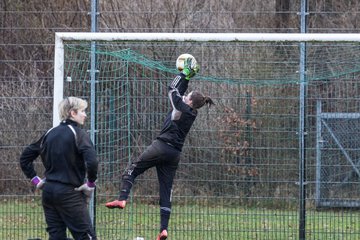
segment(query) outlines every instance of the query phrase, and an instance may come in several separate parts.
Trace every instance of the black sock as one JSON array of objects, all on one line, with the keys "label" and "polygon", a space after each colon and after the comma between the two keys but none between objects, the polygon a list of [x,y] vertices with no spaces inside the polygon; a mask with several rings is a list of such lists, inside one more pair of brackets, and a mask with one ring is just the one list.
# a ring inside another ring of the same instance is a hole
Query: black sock
[{"label": "black sock", "polygon": [[128,198],[129,193],[130,195],[130,191],[131,189],[133,184],[131,184],[133,183],[127,180],[123,180],[122,182],[122,186],[120,192],[119,200],[121,201],[122,200],[127,200]]},{"label": "black sock", "polygon": [[170,213],[172,213],[168,210],[161,209],[160,211],[161,223],[161,227],[160,232],[165,229],[167,230],[170,217]]}]

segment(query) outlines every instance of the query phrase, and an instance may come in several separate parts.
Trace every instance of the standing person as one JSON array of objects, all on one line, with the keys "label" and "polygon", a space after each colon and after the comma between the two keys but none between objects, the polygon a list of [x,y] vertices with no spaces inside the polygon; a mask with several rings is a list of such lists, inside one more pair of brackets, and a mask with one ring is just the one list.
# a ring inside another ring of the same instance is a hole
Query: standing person
[{"label": "standing person", "polygon": [[172,107],[166,116],[162,129],[159,135],[145,151],[134,161],[128,166],[122,177],[122,184],[118,200],[106,203],[106,207],[111,208],[124,208],[130,192],[136,177],[152,167],[156,167],[159,184],[160,203],[159,201],[161,222],[160,231],[157,240],[163,240],[167,238],[168,234],[167,230],[171,212],[171,196],[173,181],[177,169],[179,164],[180,155],[186,136],[197,116],[197,110],[206,104],[210,105],[215,103],[209,98],[197,91],[193,91],[184,97],[184,94],[188,87],[189,80],[198,72],[199,68],[196,62],[189,58],[185,65],[184,70],[176,76],[170,85],[168,94]]},{"label": "standing person", "polygon": [[[87,107],[87,102],[82,99],[74,97],[67,97],[59,103],[59,112],[61,123],[56,127],[50,129],[37,141],[26,147],[22,153],[20,159],[21,168],[24,173],[38,189],[42,189],[42,202],[47,226],[47,230],[50,240],[66,240],[66,228],[68,228],[75,240],[80,240],[97,239],[91,221],[87,206],[87,204],[90,199],[95,188],[95,181],[97,177],[98,163],[94,146],[86,131],[78,127],[78,125],[83,125],[87,116],[85,110]],[[41,179],[37,174],[34,168],[33,162],[40,154],[45,170],[45,178]],[[87,174],[87,182],[85,179]]]}]

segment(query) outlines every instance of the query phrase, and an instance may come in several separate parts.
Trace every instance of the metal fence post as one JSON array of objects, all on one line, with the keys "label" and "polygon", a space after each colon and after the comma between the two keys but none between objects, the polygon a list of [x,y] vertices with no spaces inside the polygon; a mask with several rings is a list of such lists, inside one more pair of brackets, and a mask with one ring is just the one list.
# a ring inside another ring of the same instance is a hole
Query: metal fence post
[{"label": "metal fence post", "polygon": [[[306,117],[306,97],[307,93],[306,64],[306,43],[301,41],[300,46],[300,91],[299,95],[300,101],[299,116],[299,181],[299,240],[305,240],[306,230],[306,180],[305,168],[306,162],[306,123],[305,125]],[[306,26],[307,6],[307,0],[301,0],[301,10],[300,14],[301,20],[301,33],[307,33]]]}]

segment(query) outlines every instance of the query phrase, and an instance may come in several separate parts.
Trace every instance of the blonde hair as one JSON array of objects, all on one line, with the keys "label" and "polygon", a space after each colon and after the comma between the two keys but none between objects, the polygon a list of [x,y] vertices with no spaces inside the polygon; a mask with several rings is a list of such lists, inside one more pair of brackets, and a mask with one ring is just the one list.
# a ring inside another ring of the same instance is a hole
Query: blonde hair
[{"label": "blonde hair", "polygon": [[76,111],[84,109],[86,109],[88,105],[87,101],[76,97],[65,97],[59,104],[59,116],[61,121],[63,121],[70,118],[71,114],[70,116],[72,110]]}]

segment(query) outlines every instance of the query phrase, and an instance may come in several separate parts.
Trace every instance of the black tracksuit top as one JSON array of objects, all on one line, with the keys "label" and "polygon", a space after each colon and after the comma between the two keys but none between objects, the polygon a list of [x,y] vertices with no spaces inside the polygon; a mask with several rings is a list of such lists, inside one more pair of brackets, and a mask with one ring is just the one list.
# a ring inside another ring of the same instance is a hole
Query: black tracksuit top
[{"label": "black tracksuit top", "polygon": [[168,94],[172,106],[172,110],[170,110],[166,116],[162,129],[157,139],[172,145],[181,152],[186,137],[197,116],[197,110],[193,109],[188,105],[183,102],[182,97],[186,91],[188,87],[189,80],[186,80],[184,74],[181,73],[175,77],[168,88],[169,90]]},{"label": "black tracksuit top", "polygon": [[[72,185],[77,187],[83,184],[87,175],[88,181],[93,182],[97,179],[98,163],[95,150],[92,142],[88,134],[82,129],[77,126],[77,123],[71,120],[67,120],[60,123],[58,126],[51,129],[41,137],[38,141],[27,146],[22,153],[20,159],[20,164],[23,171],[26,176],[31,179],[37,175],[34,169],[33,161],[40,155],[45,169],[45,176],[47,181],[53,181]],[[72,125],[72,129],[67,125]]]}]

